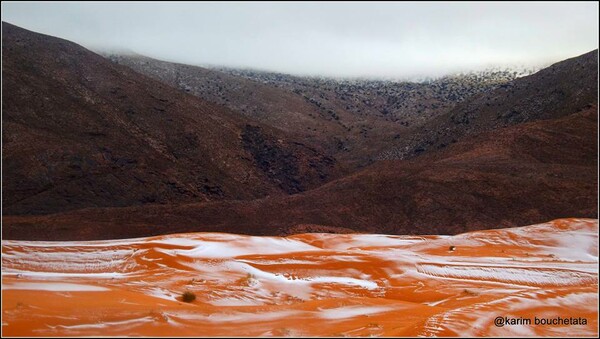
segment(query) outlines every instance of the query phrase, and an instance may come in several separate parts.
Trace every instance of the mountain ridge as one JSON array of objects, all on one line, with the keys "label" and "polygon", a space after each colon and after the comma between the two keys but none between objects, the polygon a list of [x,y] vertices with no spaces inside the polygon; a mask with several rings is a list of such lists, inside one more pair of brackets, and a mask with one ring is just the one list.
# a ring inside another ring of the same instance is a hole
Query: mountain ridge
[{"label": "mountain ridge", "polygon": [[376,159],[401,159],[418,155],[430,149],[442,148],[462,138],[475,135],[482,132],[525,122],[543,119],[557,118],[581,109],[587,105],[598,101],[598,49],[559,62],[528,76],[516,79],[486,94],[479,94],[459,104],[449,111],[436,117],[415,129],[408,138],[396,141],[397,145],[381,153]]}]

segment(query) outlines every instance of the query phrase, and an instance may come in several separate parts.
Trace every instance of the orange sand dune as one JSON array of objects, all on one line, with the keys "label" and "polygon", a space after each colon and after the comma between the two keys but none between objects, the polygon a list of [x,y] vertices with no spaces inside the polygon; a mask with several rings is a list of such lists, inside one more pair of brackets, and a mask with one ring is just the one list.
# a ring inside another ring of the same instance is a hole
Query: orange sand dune
[{"label": "orange sand dune", "polygon": [[[526,227],[472,232],[455,236],[399,236],[352,234],[305,234],[286,237],[256,237],[215,233],[193,233],[123,240],[68,242],[2,241],[2,335],[8,336],[379,336],[598,336],[598,221],[591,219],[563,219]],[[535,317],[547,319],[573,318],[588,324],[534,324]],[[508,324],[502,327],[494,325],[495,317],[531,320],[532,324]],[[191,291],[198,297],[191,303],[180,301],[183,291]]]}]

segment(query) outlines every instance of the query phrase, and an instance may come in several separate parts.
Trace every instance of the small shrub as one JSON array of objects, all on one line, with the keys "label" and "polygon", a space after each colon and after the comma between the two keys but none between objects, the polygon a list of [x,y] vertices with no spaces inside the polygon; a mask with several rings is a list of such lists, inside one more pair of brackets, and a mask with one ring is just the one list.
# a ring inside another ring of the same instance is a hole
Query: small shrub
[{"label": "small shrub", "polygon": [[478,293],[468,289],[464,289],[463,291],[463,295],[464,294],[472,296],[478,295]]},{"label": "small shrub", "polygon": [[239,284],[246,286],[255,286],[258,282],[258,281],[253,274],[248,273],[246,277],[240,278],[238,281]]},{"label": "small shrub", "polygon": [[193,301],[196,299],[196,295],[192,292],[188,291],[185,291],[182,295],[182,301],[187,302],[189,302],[188,303]]},{"label": "small shrub", "polygon": [[273,332],[274,335],[280,337],[287,337],[292,336],[292,332],[290,329],[286,328],[278,328],[280,329],[275,329]]}]

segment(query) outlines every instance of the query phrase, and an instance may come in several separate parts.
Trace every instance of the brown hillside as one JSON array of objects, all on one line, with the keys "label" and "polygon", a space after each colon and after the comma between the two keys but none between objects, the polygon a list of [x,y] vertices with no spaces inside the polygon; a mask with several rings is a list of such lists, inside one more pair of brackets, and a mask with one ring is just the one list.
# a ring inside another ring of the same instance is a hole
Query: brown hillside
[{"label": "brown hillside", "polygon": [[370,164],[378,153],[400,138],[406,138],[413,128],[449,110],[457,104],[478,93],[488,92],[514,79],[517,73],[504,70],[452,75],[429,81],[419,82],[301,77],[284,74],[247,70],[225,69],[212,69],[158,60],[135,54],[108,54],[108,58],[116,63],[130,67],[136,71],[205,100],[225,106],[236,112],[301,138],[320,143],[339,160],[354,168]]},{"label": "brown hillside", "polygon": [[585,54],[559,62],[534,74],[513,80],[490,92],[477,95],[459,104],[451,110],[434,118],[423,125],[408,131],[395,141],[395,145],[387,148],[378,159],[402,159],[420,155],[425,152],[442,148],[452,143],[486,131],[536,120],[559,118],[581,109],[587,105],[598,101],[598,49]]},{"label": "brown hillside", "polygon": [[90,209],[41,217],[4,217],[3,236],[9,238],[34,239],[96,239],[194,231],[214,231],[266,235],[287,234],[296,230],[308,229],[347,232],[349,228],[354,231],[399,234],[452,234],[478,229],[505,227],[535,223],[566,216],[597,218],[597,132],[598,113],[596,105],[563,118],[527,123],[486,133],[475,138],[454,144],[443,150],[405,161],[398,160],[380,162],[358,173],[329,183],[317,189],[289,197],[275,197],[247,202],[218,202],[172,206],[151,206],[110,209]]},{"label": "brown hillside", "polygon": [[44,214],[89,207],[109,207],[182,202],[197,202],[228,199],[254,199],[266,196],[299,192],[317,186],[330,179],[336,168],[335,161],[315,146],[287,138],[279,131],[233,113],[225,108],[186,94],[110,61],[69,41],[31,32],[3,22],[2,30],[3,130],[3,214]]}]

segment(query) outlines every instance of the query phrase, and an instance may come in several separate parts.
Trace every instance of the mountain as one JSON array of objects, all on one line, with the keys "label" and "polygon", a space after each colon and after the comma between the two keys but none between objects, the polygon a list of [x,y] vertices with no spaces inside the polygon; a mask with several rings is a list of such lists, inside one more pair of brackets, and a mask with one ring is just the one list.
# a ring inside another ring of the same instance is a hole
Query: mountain
[{"label": "mountain", "polygon": [[427,151],[442,148],[461,139],[487,131],[525,122],[562,117],[598,101],[598,49],[583,55],[559,62],[534,74],[513,80],[488,93],[479,94],[457,105],[449,111],[402,135],[390,146],[379,155],[377,159],[401,159],[415,156]]},{"label": "mountain", "polygon": [[3,208],[4,214],[45,214],[90,207],[107,207],[140,205],[151,203],[195,202],[229,199],[254,199],[267,196],[292,194],[318,186],[335,175],[337,168],[335,160],[325,154],[319,146],[291,138],[278,130],[242,116],[224,107],[207,102],[116,64],[69,41],[33,32],[2,22],[2,48]]},{"label": "mountain", "polygon": [[330,121],[314,119],[310,116],[319,114],[316,107],[299,96],[291,92],[240,77],[201,67],[162,61],[139,55],[131,55],[110,54],[106,56],[112,61],[118,64],[127,66],[138,72],[146,75],[176,88],[204,99],[228,107],[234,111],[255,119],[289,133],[295,133],[303,135],[311,135],[317,129],[322,129],[326,134],[341,133],[342,127]]},{"label": "mountain", "polygon": [[323,145],[331,154],[344,163],[358,167],[371,163],[377,151],[389,145],[390,141],[401,136],[412,126],[419,125],[444,112],[475,94],[487,92],[512,80],[521,74],[503,69],[452,75],[420,82],[371,80],[350,80],[293,76],[285,74],[223,68],[212,69],[162,61],[131,53],[127,54],[106,54],[109,59],[185,92],[190,93],[208,101],[226,106],[235,111],[268,125]]},{"label": "mountain", "polygon": [[320,187],[294,196],[265,198],[248,202],[216,202],[166,206],[154,205],[113,209],[89,209],[39,217],[3,217],[3,237],[14,239],[106,239],[194,231],[213,231],[263,235],[281,235],[310,232],[371,232],[393,234],[453,234],[479,229],[506,227],[535,223],[567,216],[597,218],[598,160],[598,109],[595,105],[561,118],[534,121],[487,132],[409,160],[381,161],[359,172],[328,183]]},{"label": "mountain", "polygon": [[[362,118],[337,106],[329,107],[325,96],[321,93],[314,98],[293,90],[276,85],[265,83],[215,70],[194,66],[161,61],[138,55],[108,55],[109,59],[118,64],[127,66],[138,72],[208,101],[225,106],[240,114],[305,140],[322,145],[328,153],[347,164],[363,164],[372,153],[375,145],[384,146],[378,142],[384,135],[390,138],[399,126],[379,119],[371,119],[367,122]],[[378,128],[379,133],[371,136],[366,143],[364,133],[368,129]]]},{"label": "mountain", "polygon": [[[597,51],[556,64],[532,75],[493,85],[484,91],[456,100],[416,127],[398,124],[390,118],[347,110],[335,117],[314,119],[342,124],[355,118],[364,126],[347,135],[325,127],[313,135],[300,133],[305,107],[281,113],[295,122],[287,125],[272,119],[278,110],[265,111],[263,116],[233,110],[188,92],[165,76],[172,69],[193,89],[222,76],[222,84],[241,84],[239,90],[228,90],[232,107],[243,103],[249,90],[256,89],[258,99],[272,93],[273,101],[254,100],[252,105],[286,104],[275,97],[289,90],[285,76],[279,83],[284,89],[191,67],[145,60],[151,65],[146,71],[162,65],[154,79],[102,57],[68,41],[37,34],[3,23],[3,237],[14,239],[99,239],[132,237],[194,231],[230,232],[257,235],[282,235],[307,232],[366,232],[396,234],[454,234],[472,230],[530,224],[563,217],[597,217],[597,178],[598,164]],[[337,107],[342,99],[336,89],[320,90],[329,81],[295,79],[300,96],[329,113],[328,102]],[[337,153],[316,142],[345,136],[355,144],[346,152],[343,139]],[[365,166],[382,149],[387,159]],[[348,168],[361,169],[347,174]],[[214,87],[205,92],[213,96]]]},{"label": "mountain", "polygon": [[451,74],[435,78],[428,78],[417,80],[348,79],[291,76],[291,75],[242,69],[222,68],[215,68],[219,71],[291,91],[308,98],[311,102],[337,110],[345,110],[363,118],[368,116],[377,118],[403,126],[419,125],[439,113],[448,109],[474,95],[489,91],[515,79],[532,73],[534,69],[500,68],[486,70]]}]

